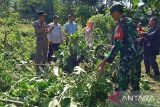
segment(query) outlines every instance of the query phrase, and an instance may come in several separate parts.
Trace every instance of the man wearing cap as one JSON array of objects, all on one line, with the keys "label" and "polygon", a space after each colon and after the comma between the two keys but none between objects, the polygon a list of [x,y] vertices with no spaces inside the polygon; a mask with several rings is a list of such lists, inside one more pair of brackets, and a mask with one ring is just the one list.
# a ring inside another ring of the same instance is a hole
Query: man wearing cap
[{"label": "man wearing cap", "polygon": [[43,64],[42,65],[46,63],[47,61],[48,44],[48,42],[46,30],[47,27],[45,23],[45,18],[46,14],[42,11],[41,11],[37,13],[38,16],[38,20],[34,22],[33,26],[35,30],[36,36],[36,55],[35,59],[36,67],[35,65],[36,70],[36,74],[39,75],[41,74],[41,70],[40,72],[41,66],[39,65]]},{"label": "man wearing cap", "polygon": [[[99,68],[99,70],[103,71],[106,63],[112,63],[119,51],[120,53],[120,58],[118,76],[118,87],[116,90],[116,91],[115,95],[119,95],[120,91],[126,91],[128,88],[129,83],[131,84],[133,92],[134,91],[138,91],[140,90],[139,81],[140,83],[141,68],[142,52],[142,48],[138,46],[138,36],[136,31],[136,27],[134,27],[132,20],[124,15],[123,7],[124,6],[119,3],[118,3],[111,5],[110,11],[111,15],[113,18],[117,23],[116,30],[115,28],[114,41],[112,47],[110,51],[104,60],[100,63]],[[110,97],[111,99],[114,95]]]},{"label": "man wearing cap", "polygon": [[49,41],[49,48],[48,57],[48,61],[49,63],[52,59],[52,57],[53,53],[59,49],[59,45],[63,42],[63,33],[61,27],[62,26],[58,23],[59,19],[59,17],[60,16],[56,15],[54,16],[53,17],[53,23],[50,23],[48,29],[49,32],[47,36]]},{"label": "man wearing cap", "polygon": [[68,16],[68,21],[64,26],[64,30],[67,35],[72,35],[78,30],[77,23],[74,22],[75,18],[76,17],[72,14],[71,14],[69,15]]}]

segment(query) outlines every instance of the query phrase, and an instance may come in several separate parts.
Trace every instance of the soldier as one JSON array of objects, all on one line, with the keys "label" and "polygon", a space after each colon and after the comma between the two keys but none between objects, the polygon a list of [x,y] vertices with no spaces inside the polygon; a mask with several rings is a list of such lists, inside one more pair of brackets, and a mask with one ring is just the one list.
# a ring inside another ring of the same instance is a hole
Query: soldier
[{"label": "soldier", "polygon": [[158,65],[156,61],[156,55],[160,54],[159,53],[159,48],[160,28],[157,24],[157,18],[155,17],[151,17],[151,19],[149,21],[149,31],[148,33],[144,33],[142,34],[144,37],[144,62],[147,75],[149,72],[150,74],[150,65],[153,69],[154,73],[154,77],[156,77],[160,75]]},{"label": "soldier", "polygon": [[47,61],[48,43],[48,42],[46,30],[47,27],[45,23],[45,18],[46,14],[42,11],[41,11],[37,13],[38,17],[39,17],[37,21],[35,21],[35,23],[33,25],[35,30],[36,36],[36,54],[35,61],[36,67],[35,65],[36,70],[36,74],[38,75],[42,74],[40,72],[40,68],[41,68],[40,64],[45,64]]},{"label": "soldier", "polygon": [[[99,70],[103,71],[106,63],[112,63],[114,59],[120,50],[120,59],[118,75],[118,87],[116,90],[116,91],[115,95],[119,95],[120,91],[126,91],[128,88],[129,83],[131,83],[132,89],[134,91],[138,91],[140,90],[139,81],[140,83],[141,69],[141,63],[142,57],[141,49],[138,45],[138,37],[136,29],[136,25],[135,27],[132,21],[132,20],[124,15],[123,7],[120,3],[116,3],[111,6],[110,11],[111,15],[113,18],[117,23],[116,30],[115,28],[114,41],[112,47],[109,53],[106,57],[99,65]],[[114,97],[114,95],[112,96],[110,96],[110,98]]]}]

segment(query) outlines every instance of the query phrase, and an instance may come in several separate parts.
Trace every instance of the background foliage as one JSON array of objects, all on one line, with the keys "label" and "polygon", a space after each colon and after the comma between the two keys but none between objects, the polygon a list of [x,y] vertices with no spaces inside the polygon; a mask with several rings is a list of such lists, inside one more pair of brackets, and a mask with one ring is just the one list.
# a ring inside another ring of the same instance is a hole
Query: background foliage
[{"label": "background foliage", "polygon": [[[109,14],[108,7],[114,0],[107,0],[105,14],[101,14],[103,9],[104,4],[103,4],[97,0],[0,0],[0,70],[0,106],[14,106],[18,105],[28,107],[32,106],[47,107],[47,106],[51,107],[55,105],[60,105],[68,107],[71,106],[85,106],[92,107],[101,106],[99,107],[107,106],[111,106],[106,99],[108,95],[113,93],[114,86],[118,85],[117,84],[117,79],[116,78],[117,72],[118,55],[113,64],[106,66],[106,71],[102,74],[98,72],[97,68],[98,64],[101,60],[97,57],[95,53],[96,47],[103,44],[106,48],[100,50],[100,54],[104,55],[109,50],[109,46],[107,45],[111,43],[112,34],[115,24],[113,20]],[[57,14],[61,17],[60,23],[63,25],[67,20],[67,15],[70,13],[75,13],[76,17],[76,21],[79,25],[79,31],[74,35],[69,38],[69,44],[63,44],[60,49],[60,51],[56,53],[58,57],[58,61],[54,66],[50,66],[45,70],[49,74],[41,77],[36,77],[32,59],[30,61],[30,55],[35,52],[35,39],[34,30],[32,27],[33,20],[36,20],[37,16],[36,17],[35,12],[40,10],[44,10],[48,15],[46,20],[48,23],[52,21],[52,15]],[[160,10],[160,4],[158,0],[116,0],[122,2],[126,5],[126,11],[127,15],[131,17],[136,21],[140,19],[146,26],[150,16],[155,15],[160,18],[159,12]],[[83,38],[84,29],[83,28],[86,24],[87,21],[94,21],[94,42],[92,47],[87,46]],[[141,86],[141,91],[151,90],[155,91],[159,90],[159,82],[155,82],[149,76],[142,75]],[[140,106],[150,105],[154,105],[158,107],[159,103],[158,98],[156,101],[148,102],[139,102],[143,104]],[[74,73],[67,75],[64,71],[71,71]],[[9,100],[19,101],[13,104],[14,102]],[[7,102],[1,100],[3,99],[7,99]],[[140,1],[142,5],[138,5]],[[25,65],[18,65],[20,64],[27,64]],[[75,63],[76,68],[73,67]],[[154,87],[149,86],[153,85]]]}]

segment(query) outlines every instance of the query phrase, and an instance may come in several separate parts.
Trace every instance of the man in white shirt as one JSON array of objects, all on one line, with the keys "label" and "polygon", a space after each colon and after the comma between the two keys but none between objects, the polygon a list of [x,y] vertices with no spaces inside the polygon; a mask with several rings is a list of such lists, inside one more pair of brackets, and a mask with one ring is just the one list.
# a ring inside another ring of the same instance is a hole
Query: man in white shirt
[{"label": "man in white shirt", "polygon": [[67,35],[72,35],[78,30],[77,23],[74,22],[75,18],[76,17],[72,14],[71,14],[69,15],[68,16],[68,21],[64,26],[64,30]]},{"label": "man in white shirt", "polygon": [[52,57],[53,53],[59,49],[59,45],[63,42],[63,33],[61,27],[62,26],[58,23],[59,19],[59,16],[55,15],[54,17],[53,15],[53,23],[50,23],[49,25],[48,32],[49,32],[47,36],[49,41],[49,48],[48,57],[48,61],[49,63],[52,59]]}]

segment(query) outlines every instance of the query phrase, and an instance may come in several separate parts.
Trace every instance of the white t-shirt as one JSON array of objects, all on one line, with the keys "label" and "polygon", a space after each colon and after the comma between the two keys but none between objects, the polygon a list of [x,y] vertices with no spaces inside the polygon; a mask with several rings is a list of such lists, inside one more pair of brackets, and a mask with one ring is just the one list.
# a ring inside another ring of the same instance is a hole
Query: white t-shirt
[{"label": "white t-shirt", "polygon": [[52,41],[54,43],[61,43],[63,40],[63,35],[62,31],[61,26],[60,24],[55,25],[54,23],[50,23],[48,29],[49,30],[51,30],[47,35],[49,41]]}]

